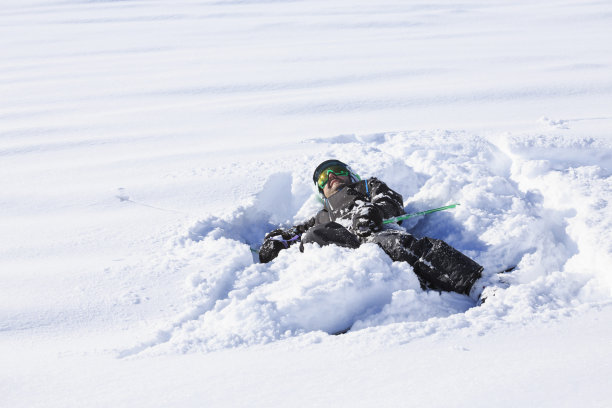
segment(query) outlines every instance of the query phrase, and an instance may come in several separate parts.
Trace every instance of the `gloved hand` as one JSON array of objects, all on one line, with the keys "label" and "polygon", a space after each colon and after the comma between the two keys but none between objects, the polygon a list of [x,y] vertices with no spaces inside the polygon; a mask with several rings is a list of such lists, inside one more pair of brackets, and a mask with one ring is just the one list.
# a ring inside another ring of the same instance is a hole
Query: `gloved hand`
[{"label": "gloved hand", "polygon": [[286,247],[281,241],[272,239],[266,239],[262,245],[259,250],[259,261],[262,263],[267,263],[271,261],[277,257],[281,250],[285,249]]},{"label": "gloved hand", "polygon": [[366,204],[359,208],[358,208],[352,219],[352,229],[354,233],[362,237],[368,236],[373,232],[382,230],[383,220],[383,216],[382,211],[372,204]]},{"label": "gloved hand", "polygon": [[259,251],[259,259],[261,263],[266,263],[271,261],[277,257],[280,251],[287,248],[294,243],[299,241],[300,236],[292,229],[287,230],[277,229],[272,231],[266,235],[263,243]]}]

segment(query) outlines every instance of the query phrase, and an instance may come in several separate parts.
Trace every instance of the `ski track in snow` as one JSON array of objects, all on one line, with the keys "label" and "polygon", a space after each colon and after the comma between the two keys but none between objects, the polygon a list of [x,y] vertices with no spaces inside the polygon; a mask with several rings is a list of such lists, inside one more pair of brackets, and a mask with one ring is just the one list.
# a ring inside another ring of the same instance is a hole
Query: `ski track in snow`
[{"label": "ski track in snow", "polygon": [[[612,226],[607,215],[611,190],[611,144],[603,139],[559,135],[556,128],[543,134],[511,136],[502,140],[453,131],[420,131],[341,136],[304,142],[324,146],[329,156],[349,161],[362,177],[376,176],[403,195],[407,213],[456,202],[462,205],[449,211],[408,220],[403,227],[415,235],[442,239],[474,258],[485,267],[481,284],[496,286],[496,292],[480,307],[470,297],[453,293],[423,292],[409,264],[393,263],[376,245],[365,245],[356,250],[334,247],[308,246],[303,254],[293,246],[269,264],[256,264],[249,247],[258,247],[265,233],[279,226],[287,226],[305,220],[320,208],[307,176],[318,159],[304,156],[288,171],[273,173],[252,201],[224,217],[209,217],[194,224],[187,234],[176,238],[169,251],[169,260],[181,260],[181,271],[187,278],[188,308],[148,340],[119,352],[121,358],[138,354],[181,353],[258,345],[290,338],[317,343],[328,334],[350,329],[341,342],[358,342],[366,338],[382,347],[428,336],[447,336],[458,330],[475,336],[496,328],[545,321],[609,303],[612,286],[607,269],[611,259]],[[515,265],[514,271],[499,276],[495,273]]]}]

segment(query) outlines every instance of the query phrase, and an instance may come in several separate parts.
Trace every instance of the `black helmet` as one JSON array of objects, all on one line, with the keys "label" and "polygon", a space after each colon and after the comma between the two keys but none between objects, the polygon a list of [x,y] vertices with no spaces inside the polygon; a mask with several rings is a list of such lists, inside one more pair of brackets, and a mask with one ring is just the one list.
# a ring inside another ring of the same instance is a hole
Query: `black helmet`
[{"label": "black helmet", "polygon": [[349,173],[350,179],[354,182],[361,180],[359,176],[346,164],[338,160],[332,159],[323,162],[317,166],[313,174],[313,181],[318,190],[322,195],[322,190],[317,183],[320,175],[322,171],[332,166],[340,166],[345,168]]}]

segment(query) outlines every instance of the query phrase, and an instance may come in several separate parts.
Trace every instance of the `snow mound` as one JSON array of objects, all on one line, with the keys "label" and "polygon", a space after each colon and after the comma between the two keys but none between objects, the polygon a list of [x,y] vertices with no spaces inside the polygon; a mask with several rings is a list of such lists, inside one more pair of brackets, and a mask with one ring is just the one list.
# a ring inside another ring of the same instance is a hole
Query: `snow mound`
[{"label": "snow mound", "polygon": [[[404,341],[424,335],[445,334],[468,328],[480,331],[542,319],[610,300],[612,281],[607,267],[612,263],[612,238],[608,204],[612,190],[609,163],[609,144],[595,138],[569,141],[551,134],[521,135],[500,143],[464,132],[420,131],[315,139],[305,144],[324,144],[330,156],[297,161],[291,172],[270,174],[267,183],[247,207],[240,207],[224,218],[209,217],[195,224],[188,233],[171,245],[171,256],[183,264],[190,307],[150,340],[120,354],[208,351],[261,344],[311,333],[333,334],[351,329],[349,337],[378,335],[382,340],[389,324],[394,326],[389,342]],[[403,195],[407,213],[459,202],[457,209],[409,220],[403,227],[415,235],[442,239],[485,266],[479,287],[487,286],[490,294],[482,307],[466,295],[422,291],[409,264],[392,262],[375,244],[355,249],[307,245],[303,254],[293,246],[269,264],[258,264],[253,250],[259,246],[265,233],[279,226],[288,226],[315,214],[321,204],[307,190],[308,176],[315,165],[332,156],[350,163],[363,177],[377,176]],[[579,150],[568,162],[567,149]],[[513,266],[512,272],[499,273]],[[589,154],[596,146],[598,154]]]},{"label": "snow mound", "polygon": [[[270,264],[253,264],[228,275],[226,268],[212,268],[220,271],[214,280],[209,279],[210,275],[195,274],[190,277],[192,285],[205,297],[216,300],[210,309],[196,320],[187,321],[172,333],[172,339],[165,346],[180,352],[196,350],[208,351],[229,347],[258,344],[319,330],[334,333],[350,328],[354,321],[374,310],[378,311],[390,301],[393,293],[399,290],[418,289],[418,281],[408,265],[393,262],[375,245],[366,245],[354,251],[336,247],[308,247],[303,255],[295,248],[291,248]],[[202,246],[228,245],[222,237],[220,240],[204,239]],[[241,251],[243,258],[246,253],[238,248],[232,248],[237,260]],[[323,269],[319,266],[324,258],[329,268]],[[219,288],[232,287],[229,291],[211,289],[214,285]],[[219,265],[228,265],[224,260]]]}]

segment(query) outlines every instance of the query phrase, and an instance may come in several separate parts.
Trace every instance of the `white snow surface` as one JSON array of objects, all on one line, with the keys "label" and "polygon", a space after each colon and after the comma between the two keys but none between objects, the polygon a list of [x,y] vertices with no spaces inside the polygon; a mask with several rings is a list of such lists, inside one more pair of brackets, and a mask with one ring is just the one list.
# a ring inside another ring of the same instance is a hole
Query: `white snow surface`
[{"label": "white snow surface", "polygon": [[[609,383],[612,373],[612,5],[606,1],[362,1],[82,1],[5,0],[0,9],[0,407],[133,406],[469,406],[612,407]],[[303,253],[294,245],[269,264],[258,264],[254,253],[267,231],[305,221],[320,209],[310,178],[315,165],[331,157],[348,162],[363,177],[378,177],[403,196],[407,213],[460,202],[455,209],[410,219],[400,227],[416,235],[442,239],[485,266],[473,296],[422,290],[410,265],[391,261],[374,243],[354,249],[307,244]],[[487,297],[482,305],[476,299],[483,286]]]}]

